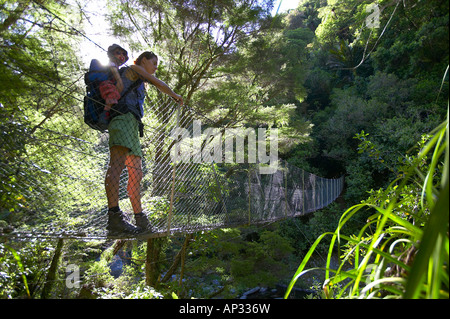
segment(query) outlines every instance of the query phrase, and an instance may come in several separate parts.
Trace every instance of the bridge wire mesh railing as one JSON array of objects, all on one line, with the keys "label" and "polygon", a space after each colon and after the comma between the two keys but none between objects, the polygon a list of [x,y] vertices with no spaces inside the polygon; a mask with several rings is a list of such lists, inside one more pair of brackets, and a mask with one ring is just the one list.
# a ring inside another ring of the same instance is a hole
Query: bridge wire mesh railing
[{"label": "bridge wire mesh railing", "polygon": [[[189,233],[216,228],[270,222],[309,213],[326,206],[338,197],[343,187],[343,179],[324,179],[287,164],[279,162],[279,168],[272,174],[260,174],[256,164],[239,164],[235,173],[227,176],[227,164],[196,161],[175,162],[170,158],[176,142],[170,134],[174,128],[183,127],[192,132],[192,120],[199,116],[188,107],[180,107],[170,99],[152,99],[148,97],[146,106],[145,133],[141,142],[143,151],[142,166],[143,179],[141,184],[142,202],[144,210],[156,230],[152,236],[162,236],[180,233]],[[107,211],[104,181],[109,159],[108,134],[88,129],[76,107],[44,122],[30,134],[22,137],[26,139],[26,154],[20,160],[13,163],[0,162],[0,172],[3,181],[14,181],[19,205],[17,210],[23,217],[24,224],[8,235],[18,237],[53,237],[106,238]],[[132,210],[127,193],[128,172],[124,170],[120,178],[119,196],[121,209],[131,215]],[[187,138],[179,143],[191,143]]]},{"label": "bridge wire mesh railing", "polygon": [[[0,101],[0,136],[1,140],[0,175],[0,220],[8,220],[14,227],[13,231],[0,226],[1,234],[18,238],[106,238],[107,204],[105,192],[105,174],[108,168],[109,158],[108,134],[92,130],[83,121],[82,107],[85,90],[82,81],[85,69],[78,59],[61,51],[59,57],[62,63],[53,70],[62,79],[57,81],[50,75],[37,73],[18,60],[3,64],[14,74],[18,74],[29,81],[35,89],[28,92],[26,96],[2,97]],[[170,134],[175,127],[183,127],[193,136],[193,120],[201,120],[211,127],[213,122],[189,106],[180,107],[172,100],[152,94],[146,98],[144,122],[145,126],[144,135],[141,141],[143,151],[142,164],[143,179],[141,185],[143,208],[156,230],[155,236],[194,232],[213,228],[269,222],[308,213],[326,206],[338,196],[343,187],[343,179],[323,179],[280,161],[275,174],[259,174],[257,164],[239,164],[232,167],[233,174],[229,174],[230,168],[228,164],[197,161],[173,162],[170,154],[177,143]],[[132,217],[132,210],[127,191],[128,170],[124,170],[120,175],[119,190],[120,207]],[[75,35],[66,40],[78,47],[82,44]],[[202,149],[197,149],[192,158],[201,158]]]}]

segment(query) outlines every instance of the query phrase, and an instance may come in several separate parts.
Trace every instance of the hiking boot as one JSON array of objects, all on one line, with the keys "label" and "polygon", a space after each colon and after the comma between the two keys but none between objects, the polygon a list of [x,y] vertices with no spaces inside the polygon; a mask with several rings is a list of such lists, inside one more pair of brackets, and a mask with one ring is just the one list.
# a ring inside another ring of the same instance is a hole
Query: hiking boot
[{"label": "hiking boot", "polygon": [[115,236],[115,237],[135,235],[138,233],[138,229],[133,225],[127,221],[125,214],[121,211],[116,212],[109,210],[108,213],[108,224],[107,226],[108,236]]},{"label": "hiking boot", "polygon": [[151,232],[152,231],[152,227],[145,213],[142,212],[134,215],[135,217],[136,225],[140,231],[147,231]]}]

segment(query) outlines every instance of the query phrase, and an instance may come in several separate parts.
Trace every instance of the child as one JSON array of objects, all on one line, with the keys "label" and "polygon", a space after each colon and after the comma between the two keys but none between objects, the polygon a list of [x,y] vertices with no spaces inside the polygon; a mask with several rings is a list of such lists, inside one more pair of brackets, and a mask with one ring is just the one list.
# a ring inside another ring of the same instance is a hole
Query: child
[{"label": "child", "polygon": [[99,84],[99,88],[101,96],[105,101],[106,105],[104,109],[106,118],[109,118],[109,112],[113,104],[117,104],[120,97],[120,93],[123,89],[123,84],[118,71],[118,67],[124,64],[128,59],[128,55],[127,51],[118,45],[113,43],[108,49],[107,53],[110,61],[109,68],[112,75],[108,80],[104,81]]}]

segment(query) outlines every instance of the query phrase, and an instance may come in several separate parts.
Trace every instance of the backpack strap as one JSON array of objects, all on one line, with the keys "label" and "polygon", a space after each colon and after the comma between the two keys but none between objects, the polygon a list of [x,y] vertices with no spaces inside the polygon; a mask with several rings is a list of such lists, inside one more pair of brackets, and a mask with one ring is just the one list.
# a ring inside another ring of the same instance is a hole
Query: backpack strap
[{"label": "backpack strap", "polygon": [[[117,104],[112,107],[111,112],[111,118],[124,114],[128,112],[128,108],[127,105],[125,105],[123,101],[126,96],[140,86],[140,85],[145,82],[140,78],[139,79],[131,83],[125,90],[121,95],[121,96]],[[122,76],[124,72],[127,68],[123,68],[119,70],[119,74]]]},{"label": "backpack strap", "polygon": [[123,98],[129,93],[136,88],[140,86],[143,82],[143,80],[141,79],[136,80],[138,81],[133,82],[121,96],[119,100]]}]

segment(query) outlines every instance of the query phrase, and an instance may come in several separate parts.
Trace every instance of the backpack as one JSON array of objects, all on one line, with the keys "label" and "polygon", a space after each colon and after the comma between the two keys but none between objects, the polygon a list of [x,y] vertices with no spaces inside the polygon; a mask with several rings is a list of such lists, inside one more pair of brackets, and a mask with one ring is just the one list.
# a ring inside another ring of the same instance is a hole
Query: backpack
[{"label": "backpack", "polygon": [[[86,86],[86,94],[84,98],[84,122],[90,127],[96,130],[103,132],[107,130],[111,117],[107,117],[104,110],[105,105],[105,101],[101,96],[99,88],[100,83],[109,79],[111,75],[109,68],[104,66],[97,60],[93,59],[90,64],[89,71],[85,73],[84,78]],[[121,95],[121,99],[127,95],[131,91],[137,87],[142,81],[136,81],[136,83],[132,85]],[[122,74],[126,68],[119,69],[119,73],[122,77]]]},{"label": "backpack", "polygon": [[101,96],[99,88],[99,84],[104,81],[108,80],[110,75],[107,67],[102,66],[99,60],[93,59],[90,64],[89,71],[85,73],[84,78],[86,86],[86,94],[84,98],[84,122],[92,128],[104,132],[107,128],[109,124],[104,115],[105,100]]}]

